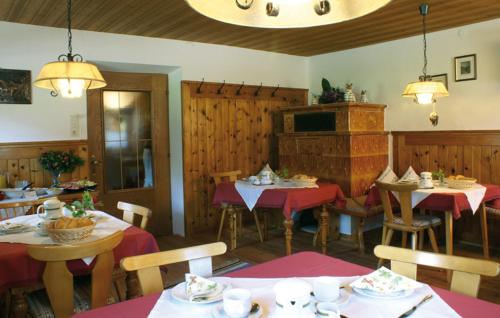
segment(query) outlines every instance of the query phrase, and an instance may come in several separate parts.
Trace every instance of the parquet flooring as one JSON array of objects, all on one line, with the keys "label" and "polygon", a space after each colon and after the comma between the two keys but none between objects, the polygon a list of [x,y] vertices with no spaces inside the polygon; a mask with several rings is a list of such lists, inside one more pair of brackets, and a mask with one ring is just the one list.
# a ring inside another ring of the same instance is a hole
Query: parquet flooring
[{"label": "parquet flooring", "polygon": [[[285,255],[284,244],[284,238],[281,230],[277,229],[270,231],[269,239],[262,243],[258,242],[256,233],[250,224],[243,229],[242,234],[238,239],[238,248],[214,259],[214,267],[237,259],[254,264],[265,262]],[[381,233],[381,229],[365,232],[366,255],[362,255],[358,252],[355,245],[347,238],[329,242],[328,255],[367,267],[376,268],[377,260],[372,251],[375,245],[379,244]],[[177,236],[158,237],[157,240],[161,250],[167,250],[211,242],[215,241],[215,234],[210,232],[199,233],[192,239],[187,239]],[[500,276],[493,278],[483,278],[479,295],[480,299],[500,304]],[[418,280],[442,288],[447,288],[446,276],[443,271],[430,268],[419,268]],[[312,234],[295,231],[293,239],[293,252],[306,251],[315,251],[320,252],[319,246],[315,248],[312,245]],[[472,246],[456,243],[455,248],[455,255],[482,258],[482,249],[478,246]],[[169,266],[168,281],[173,282],[182,278],[187,269],[187,264]],[[500,253],[492,250],[492,259],[500,262]],[[392,245],[398,246],[400,237],[396,234]],[[444,249],[444,242],[440,242],[440,249]],[[429,250],[429,245],[424,248]]]}]

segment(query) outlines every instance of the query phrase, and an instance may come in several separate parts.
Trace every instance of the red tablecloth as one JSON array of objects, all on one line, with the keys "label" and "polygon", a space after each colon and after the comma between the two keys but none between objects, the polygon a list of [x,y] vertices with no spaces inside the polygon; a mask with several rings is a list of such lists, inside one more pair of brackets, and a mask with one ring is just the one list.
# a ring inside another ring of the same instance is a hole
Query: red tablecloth
[{"label": "red tablecloth", "polygon": [[[366,274],[374,270],[337,259],[313,252],[302,252],[261,264],[232,273],[227,276],[236,277],[269,278],[286,277],[302,277],[328,275],[337,276],[353,276]],[[78,314],[73,317],[84,318],[114,317],[121,318],[136,318],[147,317],[157,301],[159,294],[156,294],[139,298],[129,301]],[[438,288],[433,288],[457,313],[464,317],[500,317],[500,306],[496,304],[476,299],[471,297],[458,294]]]},{"label": "red tablecloth", "polygon": [[[292,211],[299,211],[310,208],[319,206],[323,204],[334,202],[338,205],[342,206],[345,202],[344,194],[338,185],[327,183],[318,183],[319,188],[305,188],[283,189],[269,189],[264,191],[257,202],[256,207],[267,208],[282,208],[285,219],[291,219],[291,215]],[[228,182],[217,185],[212,204],[219,207],[222,203],[245,206],[245,203],[237,191],[233,182]]]},{"label": "red tablecloth", "polygon": [[[0,290],[10,287],[27,286],[40,281],[43,273],[44,266],[44,262],[37,261],[31,258],[27,253],[25,244],[0,243]],[[124,237],[122,241],[114,250],[115,261],[117,265],[121,259],[125,257],[150,253],[158,252],[159,250],[157,243],[153,235],[139,228],[132,226],[124,231]],[[68,268],[75,274],[80,274],[88,272],[93,265],[88,266],[81,260],[68,261]]]},{"label": "red tablecloth", "polygon": [[[461,218],[461,212],[465,210],[470,210],[470,205],[464,193],[432,193],[415,207],[438,211],[452,211],[455,219]],[[496,185],[492,185],[484,184],[486,191],[483,202],[493,202],[493,204],[500,204],[500,187]],[[378,189],[376,187],[372,187],[369,191],[365,206],[370,207],[381,204],[381,201]],[[391,201],[394,205],[398,203],[393,196],[391,196]]]}]

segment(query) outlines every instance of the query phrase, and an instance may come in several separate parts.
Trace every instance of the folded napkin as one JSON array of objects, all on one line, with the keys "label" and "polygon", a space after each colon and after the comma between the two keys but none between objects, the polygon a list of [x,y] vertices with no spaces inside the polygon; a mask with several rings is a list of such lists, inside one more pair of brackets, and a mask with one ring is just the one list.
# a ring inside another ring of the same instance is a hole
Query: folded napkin
[{"label": "folded napkin", "polygon": [[187,273],[189,274],[185,274],[185,283],[186,295],[190,302],[195,302],[201,300],[206,300],[212,297],[217,296],[221,293],[223,289],[221,284],[202,277],[198,275]]},{"label": "folded napkin", "polygon": [[34,231],[34,227],[26,225],[27,224],[6,222],[1,224],[0,225],[0,235],[4,235],[18,233],[32,231]]},{"label": "folded napkin", "polygon": [[413,168],[410,166],[404,174],[398,181],[398,183],[409,183],[418,182],[420,179],[419,175],[415,172]]},{"label": "folded napkin", "polygon": [[413,289],[417,289],[423,286],[423,284],[393,272],[385,267],[382,267],[377,270],[367,275],[363,276],[351,283],[351,287],[371,291],[380,294],[385,295]]}]

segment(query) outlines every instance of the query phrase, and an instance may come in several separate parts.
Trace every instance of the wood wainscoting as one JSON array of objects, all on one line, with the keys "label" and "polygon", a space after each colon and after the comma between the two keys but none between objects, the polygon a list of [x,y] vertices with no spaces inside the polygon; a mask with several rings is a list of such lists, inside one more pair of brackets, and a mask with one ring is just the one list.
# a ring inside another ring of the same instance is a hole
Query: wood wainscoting
[{"label": "wood wainscoting", "polygon": [[[500,130],[486,131],[402,131],[392,132],[393,138],[393,165],[395,173],[401,176],[410,165],[419,173],[423,171],[436,171],[442,168],[446,175],[457,174],[477,178],[480,183],[500,185]],[[461,219],[457,220],[455,228],[455,237],[461,240],[482,244],[479,219],[478,213],[475,217],[467,212]],[[489,228],[490,240],[496,248],[500,247],[496,242],[500,242],[500,220],[492,218],[489,222]]]},{"label": "wood wainscoting", "polygon": [[306,105],[308,96],[308,90],[302,89],[264,87],[236,84],[206,83],[182,81],[183,137],[185,222],[187,235],[209,228],[214,228],[221,217],[210,208],[215,187],[208,173],[235,170],[242,170],[242,176],[256,174],[266,162],[277,163],[278,148],[273,126],[278,125],[273,119],[275,111],[284,106]]},{"label": "wood wainscoting", "polygon": [[0,171],[5,171],[9,173],[9,180],[10,186],[14,186],[16,180],[28,180],[32,182],[34,187],[43,187],[50,186],[52,182],[51,175],[45,170],[41,166],[38,161],[41,154],[49,150],[70,152],[71,151],[85,160],[83,166],[77,168],[72,174],[61,174],[61,181],[78,180],[88,178],[88,161],[87,140],[63,140],[60,141],[24,142],[6,143],[0,143]]}]

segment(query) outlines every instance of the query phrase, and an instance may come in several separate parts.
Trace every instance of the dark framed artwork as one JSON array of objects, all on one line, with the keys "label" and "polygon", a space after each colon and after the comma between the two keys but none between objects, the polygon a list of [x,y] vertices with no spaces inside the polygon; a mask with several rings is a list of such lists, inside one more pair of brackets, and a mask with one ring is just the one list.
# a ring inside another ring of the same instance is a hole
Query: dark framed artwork
[{"label": "dark framed artwork", "polygon": [[31,70],[25,70],[3,69],[0,68],[0,104],[32,104]]},{"label": "dark framed artwork", "polygon": [[448,91],[448,78],[446,73],[443,74],[433,75],[431,77],[432,81],[442,82]]},{"label": "dark framed artwork", "polygon": [[455,62],[455,80],[456,82],[460,81],[477,80],[477,69],[476,54],[471,54],[469,55],[460,56],[454,58]]}]

